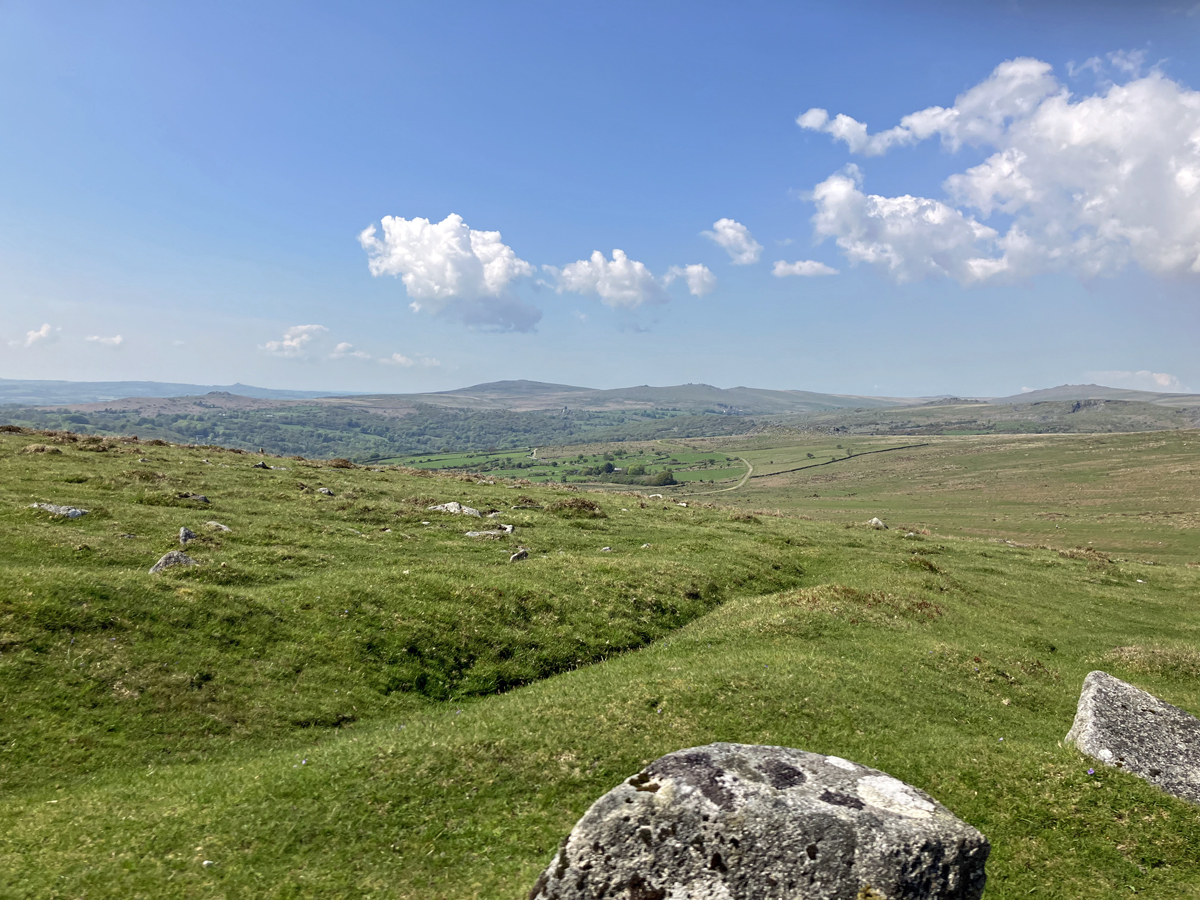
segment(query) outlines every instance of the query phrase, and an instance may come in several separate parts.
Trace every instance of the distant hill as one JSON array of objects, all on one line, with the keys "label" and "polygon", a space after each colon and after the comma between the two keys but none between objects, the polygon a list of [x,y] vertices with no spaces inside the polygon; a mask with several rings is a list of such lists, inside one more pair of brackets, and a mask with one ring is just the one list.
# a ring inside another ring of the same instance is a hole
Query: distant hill
[{"label": "distant hill", "polygon": [[989,403],[997,405],[1018,404],[1028,404],[1052,401],[1112,400],[1151,403],[1159,405],[1183,407],[1200,406],[1200,394],[1171,393],[1122,389],[1093,384],[1079,385],[1065,385],[1022,393],[1017,395],[989,399]]},{"label": "distant hill", "polygon": [[0,379],[0,404],[17,404],[34,406],[91,403],[137,397],[152,397],[163,398],[200,395],[212,392],[226,392],[240,396],[263,399],[306,399],[335,396],[349,396],[345,393],[312,391],[278,390],[236,383],[222,386],[142,381],[87,382]]},{"label": "distant hill", "polygon": [[723,389],[707,384],[689,384],[659,387],[646,385],[606,390],[521,380],[487,383],[449,391],[419,394],[362,395],[336,402],[381,411],[386,409],[407,410],[417,403],[449,408],[479,410],[504,410],[524,412],[563,409],[598,411],[626,411],[660,409],[693,414],[732,415],[785,415],[837,409],[868,409],[906,406],[920,401],[909,399],[830,394],[793,390],[774,390],[739,387]]}]

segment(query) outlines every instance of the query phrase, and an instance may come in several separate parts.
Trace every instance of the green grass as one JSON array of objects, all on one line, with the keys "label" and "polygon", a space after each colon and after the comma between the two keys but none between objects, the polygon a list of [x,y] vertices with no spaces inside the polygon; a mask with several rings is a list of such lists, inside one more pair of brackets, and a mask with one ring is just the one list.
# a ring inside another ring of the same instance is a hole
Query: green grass
[{"label": "green grass", "polygon": [[[850,522],[818,521],[601,495],[268,459],[288,471],[251,470],[252,456],[130,444],[93,454],[65,444],[59,457],[18,452],[38,437],[4,434],[0,439],[0,566],[0,757],[7,801],[0,809],[0,897],[521,897],[590,801],[661,753],[716,740],[783,744],[860,760],[924,788],[993,841],[988,898],[1200,897],[1200,811],[1122,773],[1100,769],[1062,744],[1085,673],[1101,667],[1197,713],[1200,572],[1168,558],[1153,564],[1006,544],[952,527],[915,537]],[[543,506],[504,513],[519,526],[513,540],[476,542],[461,536],[469,523],[424,511],[427,498],[488,507]],[[205,566],[152,579],[145,571],[178,530],[214,518],[235,529],[195,551]],[[424,693],[411,680],[412,660],[376,649],[409,647],[394,631],[438,647]],[[1192,470],[1127,447],[1153,468],[1156,491],[1186,498]],[[547,507],[572,495],[599,501],[605,518],[565,518]],[[93,514],[67,523],[24,508],[33,500],[81,504]],[[1053,491],[1077,491],[1069,449],[1059,444],[1058,468],[1042,466]],[[936,466],[963,465],[978,444],[946,446]],[[485,678],[504,662],[520,667],[519,688]],[[525,564],[504,562],[518,541],[536,551]],[[971,470],[980,481],[1006,469],[995,459]],[[212,509],[174,498],[185,490],[208,494]],[[885,465],[884,453],[832,465]],[[472,665],[446,669],[466,648],[477,654]],[[783,468],[786,447],[761,450]],[[1132,502],[1111,481],[1112,503]],[[332,500],[296,485],[334,489]]]}]

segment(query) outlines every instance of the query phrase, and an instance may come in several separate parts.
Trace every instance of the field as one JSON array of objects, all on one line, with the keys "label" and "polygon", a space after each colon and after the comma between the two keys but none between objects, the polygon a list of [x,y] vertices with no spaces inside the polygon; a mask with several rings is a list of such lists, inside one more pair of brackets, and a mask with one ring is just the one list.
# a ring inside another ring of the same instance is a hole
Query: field
[{"label": "field", "polygon": [[494,477],[527,479],[533,482],[573,484],[616,483],[642,477],[650,478],[669,471],[678,483],[735,483],[748,471],[745,462],[735,456],[677,446],[672,442],[655,441],[543,448],[521,453],[510,452],[433,454],[385,459],[380,462],[433,471],[478,473]]},{"label": "field", "polygon": [[[1200,544],[1195,517],[1200,434],[941,438],[917,441],[776,433],[744,438],[574,449],[550,460],[593,465],[607,453],[688,468],[714,458],[711,480],[664,489],[667,499],[502,480],[499,467],[482,478],[384,466],[355,468],[227,451],[27,433],[0,433],[0,781],[0,897],[522,897],[590,801],[661,753],[716,740],[783,744],[860,760],[926,789],[993,841],[987,898],[1200,897],[1200,811],[1120,772],[1097,767],[1063,744],[1084,674],[1101,667],[1193,712],[1200,712]],[[186,548],[202,565],[146,574],[185,524],[201,536]],[[28,508],[33,501],[78,505],[91,512],[71,521]],[[454,499],[497,518],[453,516],[426,508]],[[467,538],[495,523],[515,524],[512,536]],[[882,532],[864,526],[871,514],[893,525]],[[518,545],[530,548],[529,560],[507,562]]]}]

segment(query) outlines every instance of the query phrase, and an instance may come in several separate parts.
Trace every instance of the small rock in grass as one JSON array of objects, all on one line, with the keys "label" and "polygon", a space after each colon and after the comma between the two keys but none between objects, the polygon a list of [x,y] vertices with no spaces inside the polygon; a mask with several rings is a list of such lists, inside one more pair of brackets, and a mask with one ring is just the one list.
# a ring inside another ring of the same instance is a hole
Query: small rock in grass
[{"label": "small rock in grass", "polygon": [[197,535],[188,527],[185,526],[180,528],[179,535],[179,542],[181,546],[185,545],[189,542],[196,539]]},{"label": "small rock in grass", "polygon": [[601,548],[600,552],[612,552],[612,548],[608,546]]},{"label": "small rock in grass", "polygon": [[454,514],[459,514],[477,517],[482,517],[482,513],[478,510],[461,504],[455,501],[451,501],[447,503],[427,507],[431,511],[439,511]]},{"label": "small rock in grass", "polygon": [[876,517],[872,517],[868,522],[868,525],[876,530],[887,529],[888,527],[883,521]]},{"label": "small rock in grass", "polygon": [[224,532],[232,532],[231,528],[217,521],[209,521],[205,523],[208,528],[215,531]]},{"label": "small rock in grass", "polygon": [[1125,770],[1184,800],[1200,805],[1200,720],[1186,712],[1102,671],[1093,671],[1086,676],[1078,703],[1077,714],[1065,741],[1074,743],[1081,752],[1109,766]]},{"label": "small rock in grass", "polygon": [[677,505],[684,508],[688,507],[688,503],[686,502],[679,502]]},{"label": "small rock in grass", "polygon": [[325,487],[318,487],[318,493],[329,496],[334,496],[334,492],[332,490]]},{"label": "small rock in grass", "polygon": [[597,800],[578,822],[532,890],[529,900],[592,900],[597,897],[714,900],[721,898],[772,898],[978,900],[986,884],[985,864],[990,848],[983,835],[922,792],[882,772],[842,759],[784,747],[718,743],[665,755]]},{"label": "small rock in grass", "polygon": [[253,464],[252,467],[258,469],[268,469],[272,468],[266,463],[260,460],[260,462]]},{"label": "small rock in grass", "polygon": [[149,571],[150,574],[158,574],[168,568],[176,566],[190,566],[199,565],[199,563],[181,551],[174,550],[168,552],[159,559]]},{"label": "small rock in grass", "polygon": [[484,531],[469,531],[465,533],[465,536],[472,538],[498,539],[504,537],[507,532],[496,530],[486,530]]},{"label": "small rock in grass", "polygon": [[210,500],[204,495],[191,492],[181,492],[176,495],[178,499],[185,499],[205,503],[210,503]]},{"label": "small rock in grass", "polygon": [[651,547],[652,545],[649,543],[644,543],[641,545],[641,549],[646,549]]},{"label": "small rock in grass", "polygon": [[87,515],[88,511],[83,509],[67,506],[44,503],[32,503],[29,507],[40,509],[49,513],[54,516],[63,516],[72,519]]},{"label": "small rock in grass", "polygon": [[511,563],[527,559],[529,556],[529,552],[527,548],[521,547],[510,556],[509,562]]}]

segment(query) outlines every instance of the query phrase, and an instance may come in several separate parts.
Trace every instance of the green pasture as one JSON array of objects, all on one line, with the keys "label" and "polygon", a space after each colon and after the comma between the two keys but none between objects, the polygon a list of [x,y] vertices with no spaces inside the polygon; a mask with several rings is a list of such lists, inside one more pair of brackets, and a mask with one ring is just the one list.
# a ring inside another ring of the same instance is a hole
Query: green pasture
[{"label": "green pasture", "polygon": [[[634,448],[690,461],[744,457],[770,476],[707,499],[685,484],[660,501],[634,492],[595,492],[380,466],[352,468],[218,450],[0,433],[0,864],[0,898],[290,897],[522,898],[571,826],[595,798],[663,752],[718,740],[781,744],[856,759],[922,787],[991,839],[988,898],[1200,897],[1200,810],[1062,745],[1084,675],[1098,667],[1200,713],[1200,573],[1196,522],[1161,512],[1195,508],[1197,435],[1121,435],[1117,444],[958,437],[929,448],[870,454],[867,440],[844,447],[859,455],[795,474],[769,474],[836,456],[838,438],[794,436]],[[203,565],[148,575],[184,524],[202,536],[186,549]],[[1009,536],[1042,521],[1025,508],[1063,511],[1079,532],[1019,541]],[[32,501],[73,504],[92,512],[72,521],[27,508]],[[499,516],[470,519],[427,510],[451,499]],[[466,538],[496,522],[516,525],[511,537]],[[868,513],[892,520],[888,531],[866,527]],[[507,562],[517,545],[531,550],[527,561]]]},{"label": "green pasture", "polygon": [[[594,446],[537,448],[537,455],[533,457],[533,450],[434,454],[390,458],[380,462],[431,471],[466,473],[513,479],[523,478],[536,483],[603,484],[609,476],[628,474],[631,468],[641,467],[639,474],[653,475],[669,469],[678,482],[734,482],[745,473],[746,467],[738,458],[721,453],[700,451],[654,442],[621,443]],[[602,471],[606,465],[613,467],[611,472]]]}]

